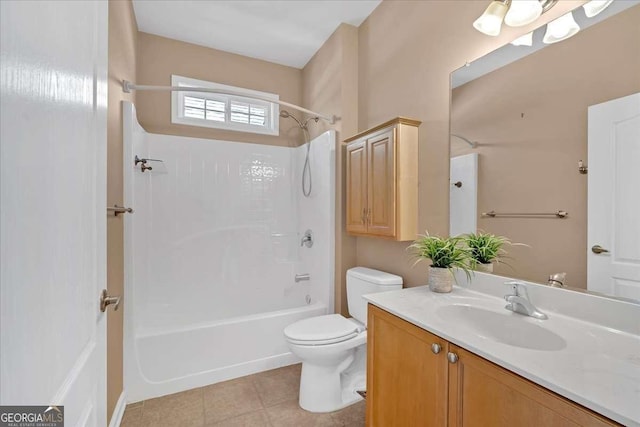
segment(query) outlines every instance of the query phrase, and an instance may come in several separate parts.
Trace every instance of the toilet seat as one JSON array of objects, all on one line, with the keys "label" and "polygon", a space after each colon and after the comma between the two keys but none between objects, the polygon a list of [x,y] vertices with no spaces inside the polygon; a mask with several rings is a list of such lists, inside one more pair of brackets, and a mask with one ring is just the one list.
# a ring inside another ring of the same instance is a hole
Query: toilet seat
[{"label": "toilet seat", "polygon": [[348,319],[339,314],[332,314],[304,319],[287,326],[284,330],[284,335],[290,343],[300,345],[324,345],[342,342],[350,339],[358,335],[365,328],[360,325],[351,319]]}]

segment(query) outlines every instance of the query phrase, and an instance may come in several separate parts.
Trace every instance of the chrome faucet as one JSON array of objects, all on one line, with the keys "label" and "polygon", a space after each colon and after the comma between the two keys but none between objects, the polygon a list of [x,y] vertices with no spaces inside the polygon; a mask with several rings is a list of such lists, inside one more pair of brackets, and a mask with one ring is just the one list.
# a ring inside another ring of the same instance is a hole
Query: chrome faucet
[{"label": "chrome faucet", "polygon": [[531,302],[529,298],[526,285],[517,281],[505,282],[505,285],[510,286],[511,293],[504,296],[504,299],[509,303],[504,307],[507,309],[514,312],[532,317],[537,319],[544,320],[548,318],[545,314],[539,311]]},{"label": "chrome faucet", "polygon": [[566,279],[566,274],[567,273],[563,272],[561,273],[557,273],[550,275],[547,283],[551,286],[554,287],[558,287],[562,288],[565,286],[564,283]]}]

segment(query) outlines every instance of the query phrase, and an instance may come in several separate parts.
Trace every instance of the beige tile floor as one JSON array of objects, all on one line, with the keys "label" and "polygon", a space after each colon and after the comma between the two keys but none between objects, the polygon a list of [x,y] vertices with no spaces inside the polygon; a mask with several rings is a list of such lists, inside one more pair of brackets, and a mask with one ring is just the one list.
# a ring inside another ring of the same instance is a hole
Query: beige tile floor
[{"label": "beige tile floor", "polygon": [[311,427],[315,426],[330,427],[353,427],[364,426],[365,405],[363,401],[339,411],[323,414],[315,414],[304,411],[298,405],[299,378],[301,365],[298,364],[179,393],[128,405],[123,416],[121,427],[205,426],[250,427],[270,426],[275,427]]}]

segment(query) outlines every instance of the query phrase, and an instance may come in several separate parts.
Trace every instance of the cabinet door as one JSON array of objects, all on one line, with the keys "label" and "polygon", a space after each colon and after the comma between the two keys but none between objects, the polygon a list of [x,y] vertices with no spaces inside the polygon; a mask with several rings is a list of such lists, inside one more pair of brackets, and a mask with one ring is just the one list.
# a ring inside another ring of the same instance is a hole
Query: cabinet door
[{"label": "cabinet door", "polygon": [[382,236],[395,236],[396,216],[396,193],[395,154],[395,128],[367,140],[368,160],[368,193],[367,204],[368,234]]},{"label": "cabinet door", "polygon": [[[441,427],[446,425],[447,364],[446,356],[447,342],[375,306],[369,304],[368,316],[366,425],[370,427],[416,426],[425,427]],[[432,351],[432,343],[441,346],[441,351],[437,354]]]},{"label": "cabinet door", "polygon": [[357,233],[366,233],[367,229],[366,221],[367,197],[367,150],[366,141],[350,143],[346,148],[347,157],[346,158],[347,165],[346,186],[346,223],[347,231]]},{"label": "cabinet door", "polygon": [[449,365],[449,426],[480,427],[517,426],[521,427],[612,426],[616,424],[566,399],[488,361],[449,343],[450,351],[458,355],[458,362]]}]

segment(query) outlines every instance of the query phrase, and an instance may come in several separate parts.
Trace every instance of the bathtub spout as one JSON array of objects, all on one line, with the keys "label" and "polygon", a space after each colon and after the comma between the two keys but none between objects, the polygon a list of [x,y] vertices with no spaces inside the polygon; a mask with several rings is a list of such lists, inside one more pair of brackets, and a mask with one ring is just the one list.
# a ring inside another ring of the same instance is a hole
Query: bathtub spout
[{"label": "bathtub spout", "polygon": [[296,274],[294,279],[296,283],[300,282],[301,281],[309,281],[310,279],[310,274],[306,273],[302,274]]}]

